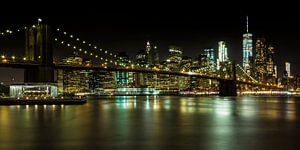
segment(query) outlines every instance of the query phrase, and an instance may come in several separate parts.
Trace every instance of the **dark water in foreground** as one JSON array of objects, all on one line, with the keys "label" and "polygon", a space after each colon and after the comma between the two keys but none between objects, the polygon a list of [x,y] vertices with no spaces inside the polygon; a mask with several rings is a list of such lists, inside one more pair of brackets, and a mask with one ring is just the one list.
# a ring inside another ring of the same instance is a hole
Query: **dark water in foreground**
[{"label": "dark water in foreground", "polygon": [[300,149],[300,98],[266,97],[239,97],[235,98],[227,97],[170,97],[166,96],[162,97],[121,97],[100,98],[102,100],[89,100],[87,104],[76,106],[0,106],[0,150],[13,149],[17,150],[32,149],[78,149],[82,150],[93,149],[121,149],[138,150],[151,149],[155,150],[160,149],[173,149],[226,150],[283,149]]}]

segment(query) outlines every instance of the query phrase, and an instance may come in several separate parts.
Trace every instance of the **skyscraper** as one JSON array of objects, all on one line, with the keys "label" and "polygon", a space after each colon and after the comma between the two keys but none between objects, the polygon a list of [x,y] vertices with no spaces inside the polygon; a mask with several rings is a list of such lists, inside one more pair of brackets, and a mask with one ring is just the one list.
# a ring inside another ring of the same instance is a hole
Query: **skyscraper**
[{"label": "skyscraper", "polygon": [[217,65],[217,69],[220,69],[220,63],[225,62],[229,60],[227,50],[226,43],[223,41],[219,41],[218,44],[218,54]]},{"label": "skyscraper", "polygon": [[157,51],[157,47],[155,46],[151,46],[150,42],[148,41],[147,40],[145,54],[146,54],[146,58],[148,66],[152,67],[155,66],[159,65],[159,56]]},{"label": "skyscraper", "polygon": [[[118,88],[128,87],[129,83],[129,73],[126,71],[118,71],[116,72],[116,76],[117,84]],[[118,58],[118,63],[119,65],[124,67],[129,65],[129,57],[126,52],[120,52],[120,54],[119,52],[117,56]]]},{"label": "skyscraper", "polygon": [[255,75],[258,81],[263,82],[266,80],[267,72],[267,67],[266,63],[267,57],[267,52],[266,39],[264,38],[257,38],[256,41],[255,45],[256,53],[255,61],[256,65],[256,75]]},{"label": "skyscraper", "polygon": [[271,45],[269,45],[267,51],[267,60],[266,58],[267,62],[266,60],[267,72],[267,82],[272,83],[278,82],[276,80],[276,74],[275,70],[276,72],[275,68],[276,68],[274,57],[275,58],[274,56],[275,50],[273,46]]},{"label": "skyscraper", "polygon": [[249,74],[250,74],[251,67],[252,67],[254,66],[250,63],[253,61],[249,60],[253,58],[252,51],[253,46],[252,45],[252,35],[253,34],[249,33],[248,28],[248,17],[247,15],[246,32],[247,33],[243,34],[243,67],[245,71]]},{"label": "skyscraper", "polygon": [[287,76],[290,77],[291,77],[290,67],[290,63],[289,62],[285,62],[285,69],[287,72]]},{"label": "skyscraper", "polygon": [[182,52],[181,48],[174,46],[170,46],[169,49],[169,58],[167,60],[167,65],[170,70],[179,70],[179,65],[181,64],[182,58]]},{"label": "skyscraper", "polygon": [[145,50],[142,50],[138,51],[138,52],[135,57],[136,66],[137,65],[143,67],[145,67],[147,63],[147,60]]},{"label": "skyscraper", "polygon": [[215,56],[214,49],[204,49],[204,53],[207,57],[208,64],[211,71],[214,71],[215,69]]}]

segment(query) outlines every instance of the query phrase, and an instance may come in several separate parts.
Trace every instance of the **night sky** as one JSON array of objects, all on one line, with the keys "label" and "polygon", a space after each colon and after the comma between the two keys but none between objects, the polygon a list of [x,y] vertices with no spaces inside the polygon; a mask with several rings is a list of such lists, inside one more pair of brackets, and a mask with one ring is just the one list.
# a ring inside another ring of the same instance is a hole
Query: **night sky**
[{"label": "night sky", "polygon": [[[17,26],[28,25],[36,22],[38,17],[42,18],[44,23],[48,24],[55,28],[59,27],[81,38],[96,44],[105,49],[111,49],[113,52],[126,51],[133,57],[138,50],[144,49],[147,40],[152,41],[158,48],[161,59],[165,59],[168,53],[168,45],[175,45],[182,48],[184,55],[195,57],[200,54],[204,48],[212,48],[217,49],[217,42],[223,40],[227,42],[230,59],[233,59],[240,63],[242,59],[242,34],[246,32],[245,17],[249,15],[249,31],[256,37],[264,37],[271,43],[275,45],[276,51],[276,62],[279,67],[279,76],[283,71],[283,65],[285,61],[291,62],[292,74],[300,73],[299,46],[300,41],[299,34],[299,14],[296,9],[292,4],[288,5],[280,4],[263,4],[253,1],[251,5],[228,3],[207,3],[183,4],[179,3],[175,4],[161,4],[149,1],[147,3],[134,6],[133,3],[119,4],[98,4],[94,3],[86,4],[76,4],[72,6],[65,4],[59,7],[55,7],[51,5],[47,8],[29,9],[21,8],[23,14],[3,11],[0,17],[0,30],[2,31],[12,26]],[[20,34],[12,37],[5,38],[0,38],[0,51],[6,53],[16,52],[17,55],[22,55],[24,48],[24,35]],[[14,71],[7,72],[6,69],[0,69],[4,74],[0,77],[0,81],[9,81],[13,75],[18,80],[22,80],[20,75],[14,74]],[[73,51],[72,50],[55,46],[55,56],[65,56]],[[36,7],[36,5],[30,7]]]}]

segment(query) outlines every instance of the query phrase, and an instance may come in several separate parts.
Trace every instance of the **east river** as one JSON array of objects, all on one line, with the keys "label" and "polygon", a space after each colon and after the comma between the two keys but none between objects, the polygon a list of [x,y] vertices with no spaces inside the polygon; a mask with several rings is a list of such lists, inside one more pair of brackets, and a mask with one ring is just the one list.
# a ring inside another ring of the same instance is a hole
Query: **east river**
[{"label": "east river", "polygon": [[169,149],[174,150],[180,149],[185,150],[189,149],[206,150],[255,150],[259,149],[264,150],[283,150],[300,149],[300,97],[222,97],[215,96],[209,97],[205,97],[155,96],[119,96],[115,97],[105,97],[90,99],[85,105],[55,105],[45,106],[41,105],[23,106],[0,106],[0,150],[30,150],[35,149],[39,150],[48,149],[58,150],[75,149],[81,150],[98,149],[158,150],[160,149],[165,150]]}]

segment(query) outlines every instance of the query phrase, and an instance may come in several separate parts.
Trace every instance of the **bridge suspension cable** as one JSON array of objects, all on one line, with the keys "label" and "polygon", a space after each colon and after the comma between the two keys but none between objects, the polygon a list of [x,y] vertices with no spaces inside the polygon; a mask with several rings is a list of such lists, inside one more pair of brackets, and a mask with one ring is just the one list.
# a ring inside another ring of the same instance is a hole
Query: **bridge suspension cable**
[{"label": "bridge suspension cable", "polygon": [[62,45],[74,50],[76,52],[78,52],[90,57],[92,57],[96,59],[101,61],[105,61],[105,64],[109,63],[117,65],[115,64],[118,62],[102,57],[101,56],[96,54],[92,52],[88,52],[88,50],[82,48],[75,45],[76,44],[71,44],[65,41],[61,40],[60,40],[57,38],[55,38],[54,41],[61,45]]},{"label": "bridge suspension cable", "polygon": [[[92,44],[84,40],[80,40],[82,39],[78,37],[73,34],[70,34],[58,28],[55,30],[62,36],[60,40],[57,36],[54,40],[62,45],[66,45],[66,46],[78,51],[78,52],[102,61],[106,61],[104,62],[109,63],[116,65],[117,65],[117,60],[116,62],[117,56],[117,55],[110,52],[108,50],[104,50],[98,46],[94,44]],[[105,58],[104,57],[103,55],[109,56]],[[63,39],[66,38],[68,39]],[[69,41],[71,42],[66,42]],[[71,44],[72,43],[74,44]],[[79,45],[81,46],[78,46]],[[86,48],[83,48],[84,47]]]},{"label": "bridge suspension cable", "polygon": [[0,31],[0,37],[3,37],[13,35],[15,33],[21,32],[27,29],[27,28],[25,25],[24,27],[16,28],[9,28],[3,31]]},{"label": "bridge suspension cable", "polygon": [[256,80],[251,76],[247,73],[246,72],[238,63],[237,65],[240,70],[242,70],[243,73],[252,80],[257,83],[259,82]]}]

